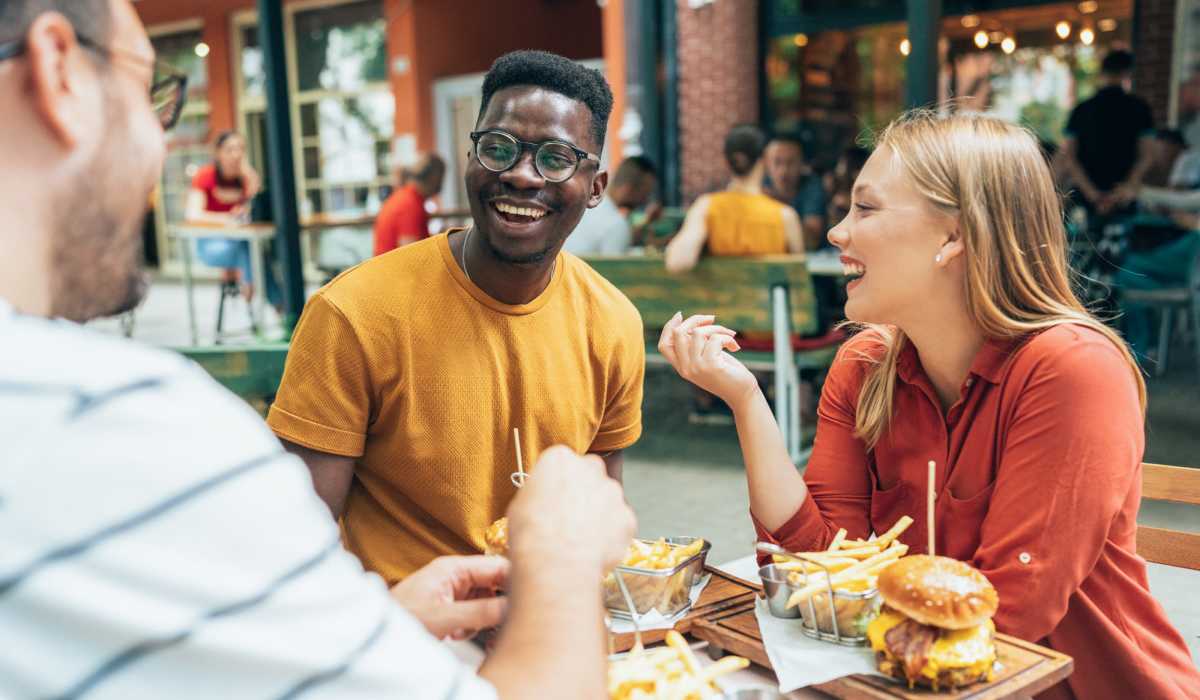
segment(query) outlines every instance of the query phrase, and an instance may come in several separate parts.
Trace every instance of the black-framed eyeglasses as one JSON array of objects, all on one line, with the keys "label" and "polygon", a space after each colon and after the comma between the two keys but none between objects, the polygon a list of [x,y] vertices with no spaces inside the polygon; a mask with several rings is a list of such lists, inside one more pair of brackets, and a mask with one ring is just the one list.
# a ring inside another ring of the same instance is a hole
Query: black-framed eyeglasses
[{"label": "black-framed eyeglasses", "polygon": [[[154,74],[150,89],[150,103],[165,132],[176,126],[186,100],[187,75],[159,59],[152,62]],[[146,65],[149,61],[145,58],[134,54],[107,47],[81,34],[77,34],[76,39],[81,46],[99,54],[110,60],[121,58]],[[22,54],[27,49],[24,37],[6,42],[0,43],[0,60],[5,60]]]},{"label": "black-framed eyeglasses", "polygon": [[581,161],[591,160],[599,164],[599,157],[562,140],[549,140],[537,143],[522,141],[511,134],[501,130],[483,130],[469,133],[474,145],[474,156],[485,168],[493,172],[504,172],[514,167],[526,149],[534,151],[534,168],[545,181],[556,183],[566,181],[575,174]]}]

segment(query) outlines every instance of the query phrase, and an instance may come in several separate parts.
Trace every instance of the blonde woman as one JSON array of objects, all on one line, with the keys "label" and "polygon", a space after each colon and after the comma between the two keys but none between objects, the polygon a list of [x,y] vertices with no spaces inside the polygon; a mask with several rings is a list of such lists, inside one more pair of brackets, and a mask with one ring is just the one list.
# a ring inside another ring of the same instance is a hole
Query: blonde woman
[{"label": "blonde woman", "polygon": [[[1034,138],[1021,128],[982,116],[941,117],[918,111],[885,128],[853,188],[851,211],[829,234],[850,277],[846,316],[866,328],[844,346],[830,371],[820,402],[815,450],[803,479],[792,465],[769,408],[751,373],[725,351],[737,350],[730,331],[715,325],[712,317],[677,318],[664,329],[659,348],[683,377],[724,399],[733,409],[747,468],[752,513],[760,539],[798,550],[825,549],[840,527],[856,538],[883,532],[902,516],[924,513],[929,460],[935,462],[937,553],[968,561],[988,576],[1000,593],[997,629],[1063,651],[1076,659],[1073,676],[1042,696],[1056,698],[1200,698],[1200,677],[1184,642],[1148,590],[1145,562],[1134,553],[1144,434],[1145,387],[1133,358],[1121,339],[1082,308],[1069,285],[1062,214],[1050,172]],[[902,538],[913,553],[926,551],[925,519],[920,517]]]}]

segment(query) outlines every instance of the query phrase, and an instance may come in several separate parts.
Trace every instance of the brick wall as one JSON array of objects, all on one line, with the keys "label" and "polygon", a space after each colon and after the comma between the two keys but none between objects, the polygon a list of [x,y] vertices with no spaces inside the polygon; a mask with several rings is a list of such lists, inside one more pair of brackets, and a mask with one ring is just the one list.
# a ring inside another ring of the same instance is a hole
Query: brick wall
[{"label": "brick wall", "polygon": [[688,0],[677,0],[679,127],[681,190],[685,202],[689,202],[700,194],[723,186],[729,175],[722,154],[723,139],[730,128],[739,122],[759,122],[758,0],[714,0],[709,4],[692,9]]},{"label": "brick wall", "polygon": [[1135,55],[1134,92],[1149,101],[1153,110],[1156,124],[1165,125],[1168,119],[1170,86],[1174,45],[1173,41],[1175,30],[1176,0],[1135,0],[1135,22],[1136,32],[1132,49]]}]

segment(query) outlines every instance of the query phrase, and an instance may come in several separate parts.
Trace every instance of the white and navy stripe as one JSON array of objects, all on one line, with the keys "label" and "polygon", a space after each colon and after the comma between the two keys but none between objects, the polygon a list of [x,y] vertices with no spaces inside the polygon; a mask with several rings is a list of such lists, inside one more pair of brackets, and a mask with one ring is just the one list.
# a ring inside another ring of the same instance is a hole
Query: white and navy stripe
[{"label": "white and navy stripe", "polygon": [[495,692],[428,635],[417,621],[392,603],[383,584],[340,547],[337,530],[301,462],[286,454],[255,413],[178,356],[87,332],[72,324],[16,317],[0,303],[0,508],[0,698],[423,698],[492,698]]}]

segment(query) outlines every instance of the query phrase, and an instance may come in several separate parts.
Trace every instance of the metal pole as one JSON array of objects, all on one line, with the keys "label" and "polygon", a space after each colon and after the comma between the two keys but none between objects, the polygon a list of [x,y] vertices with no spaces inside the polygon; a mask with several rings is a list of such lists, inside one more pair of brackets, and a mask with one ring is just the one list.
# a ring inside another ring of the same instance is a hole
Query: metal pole
[{"label": "metal pole", "polygon": [[907,0],[908,38],[910,42],[910,53],[907,59],[906,100],[909,107],[927,106],[933,104],[937,99],[939,21],[942,13],[942,0]]},{"label": "metal pole", "polygon": [[[267,102],[267,161],[270,177],[270,193],[276,232],[276,249],[281,259],[284,276],[283,289],[285,308],[284,326],[289,338],[305,302],[301,255],[290,111],[282,0],[258,0],[259,36],[263,51]],[[265,293],[265,280],[255,280],[261,294]]]}]

